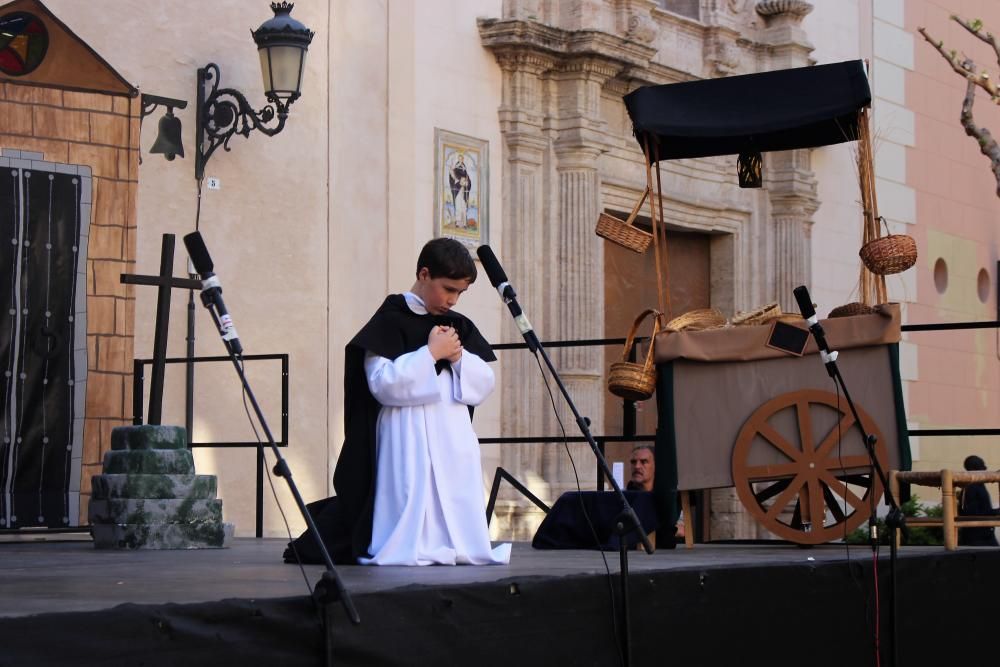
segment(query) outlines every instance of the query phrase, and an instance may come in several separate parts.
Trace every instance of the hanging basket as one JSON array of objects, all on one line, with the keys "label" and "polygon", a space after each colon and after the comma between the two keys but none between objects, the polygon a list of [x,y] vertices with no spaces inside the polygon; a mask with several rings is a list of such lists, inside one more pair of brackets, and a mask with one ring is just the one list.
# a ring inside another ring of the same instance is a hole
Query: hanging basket
[{"label": "hanging basket", "polygon": [[[869,271],[877,275],[889,275],[902,272],[912,267],[915,263],[918,257],[916,242],[910,235],[889,234],[882,237],[876,238],[863,245],[859,252],[860,258]],[[888,232],[884,217],[879,217]]]},{"label": "hanging basket", "polygon": [[[623,361],[611,363],[608,380],[608,388],[611,393],[627,400],[639,401],[649,399],[654,392],[657,376],[653,361],[655,336],[660,332],[661,313],[654,309],[647,309],[636,318],[628,334],[623,353]],[[633,348],[636,333],[641,323],[649,315],[653,315],[653,331],[645,361],[641,363],[627,361]]]},{"label": "hanging basket", "polygon": [[653,235],[638,228],[633,225],[635,219],[649,192],[648,186],[627,219],[623,221],[618,218],[607,213],[602,212],[599,217],[596,228],[596,234],[631,251],[641,254],[645,252],[653,239]]}]

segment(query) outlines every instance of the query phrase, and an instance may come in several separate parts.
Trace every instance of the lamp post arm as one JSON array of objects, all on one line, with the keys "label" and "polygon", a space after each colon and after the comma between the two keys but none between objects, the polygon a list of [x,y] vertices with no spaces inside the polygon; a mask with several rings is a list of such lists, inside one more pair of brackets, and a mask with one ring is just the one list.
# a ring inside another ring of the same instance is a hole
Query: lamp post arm
[{"label": "lamp post arm", "polygon": [[[196,154],[195,175],[197,180],[203,180],[205,164],[219,146],[230,152],[229,141],[236,133],[246,137],[255,130],[272,137],[283,130],[288,114],[288,106],[292,100],[282,104],[280,99],[269,98],[270,104],[256,112],[240,91],[230,88],[219,88],[220,70],[216,63],[209,63],[206,67],[198,69],[198,96],[196,112]],[[276,117],[277,124],[269,125]],[[205,90],[210,85],[210,90]]]}]

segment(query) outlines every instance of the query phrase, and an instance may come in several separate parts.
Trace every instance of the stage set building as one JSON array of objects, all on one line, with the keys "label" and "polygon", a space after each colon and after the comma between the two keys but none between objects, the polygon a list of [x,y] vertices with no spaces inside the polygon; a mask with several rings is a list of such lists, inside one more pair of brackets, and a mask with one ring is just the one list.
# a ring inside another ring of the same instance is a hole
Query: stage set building
[{"label": "stage set building", "polygon": [[[996,319],[999,203],[988,161],[958,123],[966,85],[916,32],[919,25],[988,66],[994,54],[948,18],[954,12],[1000,30],[1000,8],[970,0],[410,0],[299,0],[292,15],[313,30],[298,98],[280,134],[236,136],[207,163],[200,193],[194,174],[196,71],[216,63],[220,86],[240,89],[257,109],[264,106],[258,57],[249,32],[271,15],[267,3],[122,0],[20,0],[0,7],[0,15],[27,11],[47,26],[48,41],[43,64],[27,75],[0,68],[0,167],[22,166],[76,181],[87,216],[77,228],[76,311],[85,323],[76,333],[77,410],[70,420],[71,503],[56,523],[85,524],[91,475],[99,474],[112,427],[132,422],[132,360],[153,355],[156,289],[120,284],[120,273],[157,274],[163,235],[202,231],[247,353],[289,355],[287,459],[306,500],[327,497],[343,436],[343,349],[387,293],[409,289],[419,248],[436,234],[494,247],[542,341],[623,337],[637,312],[656,303],[654,256],[629,254],[593,233],[602,211],[625,217],[646,188],[646,167],[621,98],[638,87],[861,59],[870,61],[878,206],[890,230],[915,237],[920,256],[913,270],[888,279],[889,298],[902,304],[904,324]],[[664,161],[662,171],[672,315],[712,306],[729,315],[774,302],[795,313],[794,286],[808,284],[821,314],[857,299],[862,217],[853,144],[828,147],[765,154],[763,189],[738,188],[735,156]],[[995,428],[1000,405],[1000,341],[995,330],[907,334],[899,349],[908,420],[912,428]],[[561,435],[534,359],[522,350],[500,352],[498,393],[475,413],[480,437]],[[622,354],[617,346],[553,349],[553,359],[594,433],[613,435],[622,430],[622,402],[606,392],[607,366]],[[222,363],[197,366],[192,441],[252,442],[233,368]],[[547,502],[576,487],[572,466],[561,444],[483,445],[484,485],[501,465]],[[227,517],[240,535],[253,535],[256,455],[252,448],[196,448],[197,470],[217,475]],[[1000,467],[1000,449],[983,438],[913,438],[914,468],[955,468],[973,451]],[[458,305],[494,343],[521,339],[483,273]],[[172,112],[181,122],[185,155],[169,161],[150,153],[162,108],[140,123],[140,93],[187,101]],[[542,515],[508,486],[503,488],[491,532],[498,539],[529,539]],[[713,537],[764,537],[729,488],[712,493]],[[247,363],[247,371],[273,427],[281,423],[281,366],[267,360]],[[167,370],[163,423],[185,423],[183,366]],[[168,357],[184,357],[188,293],[178,289],[173,297]],[[217,333],[200,304],[194,317],[197,355],[223,354]],[[587,446],[570,445],[583,486],[593,488],[596,466]],[[285,529],[269,492],[265,496],[264,534],[279,537]],[[639,405],[637,432],[651,435],[657,426],[654,400]],[[981,97],[975,119],[985,127],[1000,128],[996,107]],[[296,533],[303,527],[283,484],[274,485]],[[172,274],[187,277],[186,259],[179,244]],[[568,434],[578,434],[568,410],[558,404]],[[612,460],[626,460],[628,445],[608,447]]]}]

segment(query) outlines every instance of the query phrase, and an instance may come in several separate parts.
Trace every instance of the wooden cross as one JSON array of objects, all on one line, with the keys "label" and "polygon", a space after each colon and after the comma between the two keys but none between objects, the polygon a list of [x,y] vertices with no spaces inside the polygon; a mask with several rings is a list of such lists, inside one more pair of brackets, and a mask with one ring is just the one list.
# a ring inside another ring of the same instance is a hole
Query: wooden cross
[{"label": "wooden cross", "polygon": [[162,404],[171,296],[171,288],[201,290],[202,284],[201,280],[172,277],[175,242],[175,236],[171,234],[163,234],[161,253],[160,273],[156,276],[121,274],[120,280],[124,284],[149,285],[158,286],[157,308],[155,323],[154,348],[147,423],[153,425],[160,425],[162,416]]}]

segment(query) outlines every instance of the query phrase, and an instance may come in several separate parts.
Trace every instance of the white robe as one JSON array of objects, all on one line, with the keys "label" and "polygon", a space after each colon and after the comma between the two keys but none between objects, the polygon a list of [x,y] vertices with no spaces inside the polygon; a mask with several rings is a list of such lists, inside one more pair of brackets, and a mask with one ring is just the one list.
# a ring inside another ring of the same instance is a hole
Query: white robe
[{"label": "white robe", "polygon": [[[467,564],[504,564],[510,561],[510,544],[491,547],[485,515],[479,442],[472,428],[468,407],[478,405],[494,390],[493,371],[480,357],[466,350],[450,372],[435,373],[435,361],[426,345],[393,361],[368,353],[365,359],[365,373],[372,394],[382,406],[376,425],[377,468],[370,559],[358,559],[363,564],[394,565]],[[426,312],[420,299],[409,292],[405,296],[411,309],[421,314]]]}]

